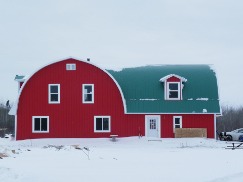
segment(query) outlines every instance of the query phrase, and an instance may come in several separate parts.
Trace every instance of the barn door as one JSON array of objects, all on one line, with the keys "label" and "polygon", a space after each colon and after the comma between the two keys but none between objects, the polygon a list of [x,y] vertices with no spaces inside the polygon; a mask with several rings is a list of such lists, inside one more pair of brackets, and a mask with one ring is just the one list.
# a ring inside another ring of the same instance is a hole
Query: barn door
[{"label": "barn door", "polygon": [[160,138],[160,116],[156,115],[146,115],[145,118],[145,135],[148,137],[156,137]]}]

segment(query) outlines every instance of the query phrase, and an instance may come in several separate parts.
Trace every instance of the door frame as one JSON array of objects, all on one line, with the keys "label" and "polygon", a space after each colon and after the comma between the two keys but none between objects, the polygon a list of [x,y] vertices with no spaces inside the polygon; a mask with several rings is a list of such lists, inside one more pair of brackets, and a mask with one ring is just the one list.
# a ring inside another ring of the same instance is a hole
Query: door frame
[{"label": "door frame", "polygon": [[148,127],[147,123],[149,120],[148,119],[152,118],[156,118],[157,121],[158,119],[158,138],[161,138],[161,119],[160,115],[145,115],[145,137],[149,137],[148,134],[148,128],[146,127]]}]

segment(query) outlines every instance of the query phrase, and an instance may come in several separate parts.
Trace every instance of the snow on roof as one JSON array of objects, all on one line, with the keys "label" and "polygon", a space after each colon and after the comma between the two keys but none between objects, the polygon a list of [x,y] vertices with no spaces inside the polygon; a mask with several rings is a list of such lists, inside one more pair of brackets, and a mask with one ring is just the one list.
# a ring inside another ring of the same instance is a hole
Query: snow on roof
[{"label": "snow on roof", "polygon": [[161,82],[163,82],[168,79],[172,77],[174,77],[178,78],[184,82],[188,81],[187,80],[187,79],[178,75],[174,74],[170,74],[164,77],[159,80]]},{"label": "snow on roof", "polygon": [[195,100],[204,101],[208,101],[210,99],[206,98],[198,98]]},{"label": "snow on roof", "polygon": [[151,98],[153,99],[146,98],[144,99],[138,99],[141,101],[155,101],[160,99],[155,99]]}]

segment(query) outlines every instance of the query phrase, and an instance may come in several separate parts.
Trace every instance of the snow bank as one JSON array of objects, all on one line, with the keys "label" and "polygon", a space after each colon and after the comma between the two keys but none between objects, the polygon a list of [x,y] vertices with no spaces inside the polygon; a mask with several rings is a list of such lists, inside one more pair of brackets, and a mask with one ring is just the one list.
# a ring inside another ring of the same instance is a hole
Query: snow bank
[{"label": "snow bank", "polygon": [[[242,154],[242,150],[225,150],[226,143],[222,141],[218,141],[211,139],[194,138],[194,139],[187,138],[179,139],[163,139],[130,137],[128,138],[118,138],[118,142],[113,142],[109,139],[104,138],[96,139],[49,139],[35,140],[11,141],[4,139],[0,139],[0,143],[1,149],[11,150],[15,149],[18,153],[6,158],[0,160],[0,181],[8,182],[12,181],[19,182],[54,182],[58,181],[62,182],[71,181],[83,181],[96,182],[100,181],[117,182],[136,182],[167,181],[172,182],[185,181],[189,182],[220,181],[238,181],[243,179],[243,165],[240,160]],[[85,146],[89,151],[84,149]],[[79,150],[74,146],[78,146]]]}]

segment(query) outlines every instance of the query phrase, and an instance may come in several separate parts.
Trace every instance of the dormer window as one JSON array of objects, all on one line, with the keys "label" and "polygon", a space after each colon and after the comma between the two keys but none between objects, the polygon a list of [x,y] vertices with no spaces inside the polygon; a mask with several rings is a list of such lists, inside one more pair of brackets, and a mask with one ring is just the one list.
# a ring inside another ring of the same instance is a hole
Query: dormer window
[{"label": "dormer window", "polygon": [[188,80],[180,76],[174,74],[170,74],[160,79],[160,82],[164,82],[164,99],[167,100],[182,100],[182,94],[183,82],[185,82]]},{"label": "dormer window", "polygon": [[167,89],[168,87],[167,91],[166,96],[167,94],[167,99],[176,100],[180,100],[180,83],[178,82],[179,83],[175,82],[167,82]]}]

